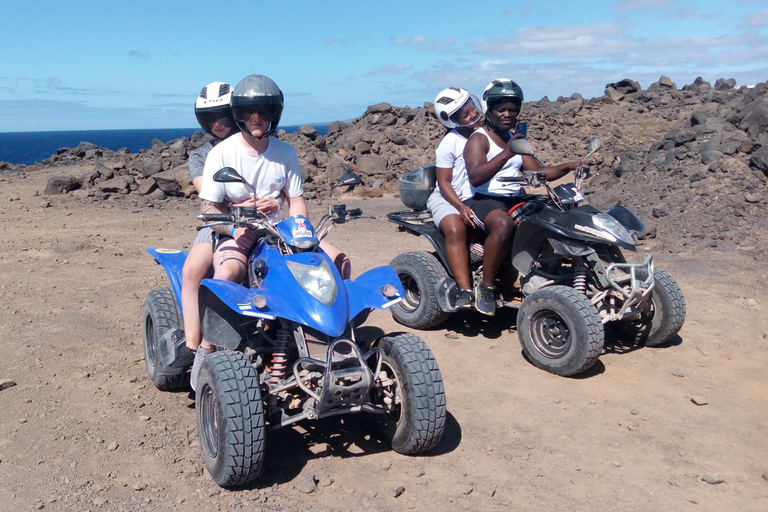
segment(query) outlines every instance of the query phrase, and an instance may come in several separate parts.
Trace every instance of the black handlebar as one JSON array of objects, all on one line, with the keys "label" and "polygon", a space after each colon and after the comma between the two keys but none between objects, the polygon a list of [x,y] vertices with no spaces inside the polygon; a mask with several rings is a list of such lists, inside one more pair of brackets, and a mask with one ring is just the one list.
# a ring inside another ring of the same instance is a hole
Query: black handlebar
[{"label": "black handlebar", "polygon": [[208,222],[224,222],[231,221],[232,217],[228,214],[201,214],[196,217],[200,220]]}]

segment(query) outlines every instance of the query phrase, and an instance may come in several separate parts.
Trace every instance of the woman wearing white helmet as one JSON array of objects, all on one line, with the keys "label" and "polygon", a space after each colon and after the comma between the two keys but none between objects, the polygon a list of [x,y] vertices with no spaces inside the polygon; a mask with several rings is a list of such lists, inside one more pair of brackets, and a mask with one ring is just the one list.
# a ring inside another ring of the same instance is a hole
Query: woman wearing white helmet
[{"label": "woman wearing white helmet", "polygon": [[434,222],[445,235],[446,254],[454,277],[459,288],[459,292],[454,305],[456,309],[472,309],[473,296],[469,273],[469,266],[466,242],[467,227],[474,227],[471,210],[463,201],[472,197],[463,156],[464,147],[469,137],[480,124],[481,115],[468,90],[452,87],[442,91],[437,95],[434,105],[436,115],[439,121],[450,130],[443,139],[436,150],[436,171],[437,185],[427,202],[427,206],[432,215]]},{"label": "woman wearing white helmet", "polygon": [[[204,164],[208,154],[215,145],[237,132],[230,104],[232,91],[229,84],[221,82],[213,82],[202,89],[195,103],[194,110],[196,118],[201,128],[213,138],[191,152],[188,159],[188,165],[192,183],[199,195],[202,187]],[[211,275],[213,259],[213,231],[209,228],[203,228],[199,232],[184,264],[182,275],[181,306],[182,306],[186,346],[193,351],[197,350],[202,340],[200,327],[197,293],[201,280]]]},{"label": "woman wearing white helmet", "polygon": [[232,112],[230,102],[232,93],[230,84],[220,82],[213,82],[202,89],[196,101],[194,109],[196,118],[201,128],[213,138],[189,154],[189,169],[193,184],[199,194],[202,186],[202,176],[205,159],[210,151],[214,146],[234,133],[235,122]]},{"label": "woman wearing white helmet", "polygon": [[572,162],[553,167],[541,167],[533,157],[513,154],[509,149],[509,141],[513,138],[522,138],[523,134],[513,134],[512,130],[516,129],[518,116],[523,102],[523,91],[515,81],[501,78],[493,81],[486,87],[481,101],[485,114],[485,122],[470,138],[464,149],[464,154],[468,176],[474,196],[467,202],[472,208],[474,222],[487,233],[484,249],[482,281],[475,291],[476,308],[481,312],[491,316],[495,314],[495,290],[494,282],[496,273],[512,238],[514,224],[508,212],[509,208],[525,200],[521,196],[522,189],[519,185],[499,182],[496,178],[500,176],[517,176],[522,170],[545,171],[549,180],[558,179],[578,167],[579,162]]}]

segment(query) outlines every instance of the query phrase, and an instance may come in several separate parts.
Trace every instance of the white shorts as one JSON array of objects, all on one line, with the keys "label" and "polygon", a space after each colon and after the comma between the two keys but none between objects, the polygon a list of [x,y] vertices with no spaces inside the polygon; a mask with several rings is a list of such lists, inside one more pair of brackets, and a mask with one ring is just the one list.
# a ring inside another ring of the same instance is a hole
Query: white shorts
[{"label": "white shorts", "polygon": [[437,188],[429,197],[427,201],[427,207],[431,214],[434,222],[437,227],[440,228],[440,222],[446,217],[451,214],[460,215],[459,211],[444,198]]}]

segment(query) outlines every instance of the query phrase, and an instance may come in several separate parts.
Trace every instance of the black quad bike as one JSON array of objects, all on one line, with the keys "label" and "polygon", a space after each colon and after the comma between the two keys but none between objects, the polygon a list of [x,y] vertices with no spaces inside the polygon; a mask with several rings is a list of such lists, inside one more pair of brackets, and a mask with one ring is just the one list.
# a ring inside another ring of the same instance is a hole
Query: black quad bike
[{"label": "black quad bike", "polygon": [[[640,219],[619,204],[604,212],[587,204],[580,190],[584,180],[592,175],[588,166],[583,165],[574,171],[574,182],[550,187],[543,172],[523,171],[522,176],[504,179],[534,188],[545,187],[547,195],[524,195],[527,200],[511,210],[516,227],[509,253],[497,274],[497,307],[517,307],[517,333],[525,355],[537,367],[558,375],[571,376],[589,369],[600,356],[605,340],[604,325],[608,324],[623,339],[648,346],[657,346],[673,338],[683,326],[686,310],[683,294],[675,280],[666,272],[654,266],[651,254],[641,263],[628,263],[621,249],[636,251],[637,237],[645,229]],[[389,221],[398,225],[398,229],[428,239],[435,250],[406,252],[395,257],[391,263],[403,284],[404,300],[391,309],[395,321],[415,329],[428,329],[442,324],[455,309],[453,305],[458,292],[445,252],[445,240],[426,208],[426,199],[435,185],[435,166],[424,166],[406,174],[400,181],[401,200],[411,209],[388,214]],[[482,275],[482,233],[470,232],[468,246],[472,281],[477,285]],[[520,139],[509,142],[513,153],[534,156],[528,140]],[[596,137],[590,143],[589,150],[583,161],[600,148],[602,142]]]}]

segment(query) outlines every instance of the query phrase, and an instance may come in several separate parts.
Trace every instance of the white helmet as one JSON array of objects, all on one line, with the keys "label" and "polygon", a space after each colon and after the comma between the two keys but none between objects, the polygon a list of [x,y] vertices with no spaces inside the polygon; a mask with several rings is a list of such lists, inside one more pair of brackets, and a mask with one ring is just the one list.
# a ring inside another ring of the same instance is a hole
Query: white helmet
[{"label": "white helmet", "polygon": [[454,115],[458,113],[468,102],[473,101],[470,92],[464,89],[454,87],[450,87],[440,92],[437,96],[434,103],[435,113],[439,121],[449,129],[460,128],[464,126],[456,122]]},{"label": "white helmet", "polygon": [[220,82],[213,82],[202,89],[195,103],[195,114],[199,124],[203,130],[212,135],[211,128],[214,122],[218,120],[227,119],[230,121],[230,125],[233,129],[235,124],[232,114],[230,103],[232,92],[230,84]]}]

